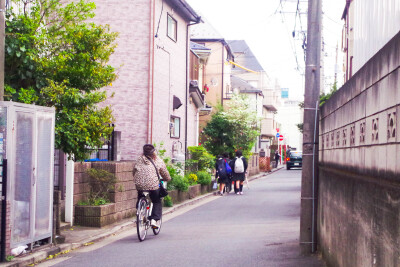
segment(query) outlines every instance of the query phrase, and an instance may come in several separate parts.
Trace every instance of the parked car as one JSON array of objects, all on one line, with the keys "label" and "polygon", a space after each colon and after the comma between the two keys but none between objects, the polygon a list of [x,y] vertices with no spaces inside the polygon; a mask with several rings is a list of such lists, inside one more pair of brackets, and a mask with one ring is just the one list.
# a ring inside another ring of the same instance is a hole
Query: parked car
[{"label": "parked car", "polygon": [[289,170],[293,167],[302,167],[302,151],[291,151],[287,153],[286,164],[287,170]]}]

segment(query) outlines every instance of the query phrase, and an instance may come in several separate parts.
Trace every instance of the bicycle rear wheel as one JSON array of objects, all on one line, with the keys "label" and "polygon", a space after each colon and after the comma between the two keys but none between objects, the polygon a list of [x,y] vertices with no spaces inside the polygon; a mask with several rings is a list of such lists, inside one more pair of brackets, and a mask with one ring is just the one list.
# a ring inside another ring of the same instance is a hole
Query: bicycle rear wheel
[{"label": "bicycle rear wheel", "polygon": [[160,232],[162,224],[162,218],[158,221],[160,221],[159,226],[158,228],[152,228],[154,235],[158,235]]},{"label": "bicycle rear wheel", "polygon": [[144,241],[145,237],[146,239],[147,231],[147,204],[148,204],[146,199],[143,197],[139,200],[137,210],[137,219],[136,223],[137,229],[137,234],[139,241]]}]

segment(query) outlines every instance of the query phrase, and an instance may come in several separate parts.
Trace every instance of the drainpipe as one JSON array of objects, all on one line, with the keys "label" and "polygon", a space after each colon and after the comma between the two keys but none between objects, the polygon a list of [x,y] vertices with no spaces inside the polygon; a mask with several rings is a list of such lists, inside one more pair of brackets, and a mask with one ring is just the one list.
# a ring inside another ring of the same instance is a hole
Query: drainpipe
[{"label": "drainpipe", "polygon": [[186,87],[185,98],[185,162],[187,159],[187,150],[188,144],[187,139],[188,129],[187,131],[188,125],[187,127],[188,117],[188,96],[189,86],[188,77],[189,57],[189,27],[193,25],[198,24],[201,22],[201,17],[198,17],[197,21],[194,23],[188,23],[187,25],[186,38],[186,82],[185,89]]},{"label": "drainpipe", "polygon": [[317,202],[316,187],[317,187],[315,175],[315,163],[316,143],[317,126],[318,114],[318,103],[319,101],[316,102],[315,112],[314,133],[313,153],[312,160],[312,240],[312,248],[311,252],[315,254],[316,248],[316,235],[315,237],[316,229],[316,219],[315,221],[316,213],[316,208]]},{"label": "drainpipe", "polygon": [[[258,93],[256,93],[256,112],[258,118]],[[255,149],[256,154],[258,151],[257,143],[256,142]]]},{"label": "drainpipe", "polygon": [[[154,33],[155,17],[151,15],[155,13],[155,0],[148,2],[150,3],[149,10],[149,30],[150,34],[149,45],[149,57],[148,80],[148,93],[149,91],[148,100],[148,115],[147,134],[148,138],[147,143],[152,143],[153,118],[153,112],[154,90],[154,37]],[[153,21],[152,18],[153,17]],[[151,22],[152,19],[152,23]]]},{"label": "drainpipe", "polygon": [[221,88],[221,106],[223,106],[223,101],[224,85],[224,50],[225,46],[224,42],[222,42],[223,48],[221,49],[222,53],[221,56],[222,54],[222,71]]}]

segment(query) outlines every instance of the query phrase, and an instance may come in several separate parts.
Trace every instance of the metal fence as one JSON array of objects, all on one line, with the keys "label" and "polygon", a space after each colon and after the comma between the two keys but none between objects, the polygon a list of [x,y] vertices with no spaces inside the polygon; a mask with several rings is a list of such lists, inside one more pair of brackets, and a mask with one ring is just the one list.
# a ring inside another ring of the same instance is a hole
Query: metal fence
[{"label": "metal fence", "polygon": [[109,140],[105,140],[105,141],[102,147],[97,149],[92,149],[92,151],[87,161],[113,161],[114,159],[114,130],[113,130]]}]

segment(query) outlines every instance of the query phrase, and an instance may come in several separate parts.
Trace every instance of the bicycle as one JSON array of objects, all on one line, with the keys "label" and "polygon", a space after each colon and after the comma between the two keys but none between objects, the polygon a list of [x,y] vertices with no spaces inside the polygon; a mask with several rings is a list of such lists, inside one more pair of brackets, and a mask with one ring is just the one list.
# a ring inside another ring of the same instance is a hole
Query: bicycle
[{"label": "bicycle", "polygon": [[149,193],[148,191],[143,191],[143,196],[139,198],[137,209],[137,222],[136,220],[137,232],[138,238],[140,242],[144,241],[147,235],[147,230],[151,227],[154,234],[154,235],[158,235],[160,232],[162,223],[162,219],[160,219],[159,227],[155,228],[150,226],[150,221],[149,217],[151,214],[153,206],[153,204],[150,198]]}]

